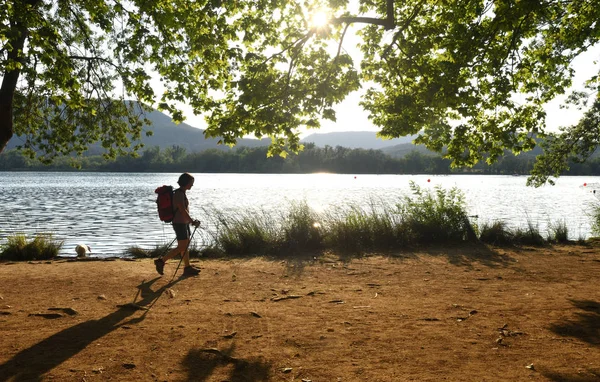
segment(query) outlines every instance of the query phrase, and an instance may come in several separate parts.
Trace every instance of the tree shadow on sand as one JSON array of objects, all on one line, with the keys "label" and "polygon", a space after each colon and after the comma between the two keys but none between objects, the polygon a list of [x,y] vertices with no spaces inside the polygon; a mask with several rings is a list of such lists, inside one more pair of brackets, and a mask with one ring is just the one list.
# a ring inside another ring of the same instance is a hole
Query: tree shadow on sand
[{"label": "tree shadow on sand", "polygon": [[[40,381],[44,374],[80,352],[92,343],[122,326],[136,324],[144,320],[151,307],[156,303],[165,290],[171,287],[182,279],[172,281],[153,292],[151,286],[160,278],[158,277],[147,282],[143,281],[138,287],[138,291],[132,303],[120,305],[118,310],[100,319],[87,321],[63,330],[20,352],[0,366],[0,382],[11,380],[16,381]],[[123,321],[140,311],[145,312],[140,316]],[[142,297],[138,302],[137,297]]]},{"label": "tree shadow on sand", "polygon": [[232,367],[230,374],[226,380],[232,382],[251,382],[268,381],[270,378],[270,365],[258,359],[248,360],[233,357],[234,345],[231,345],[227,350],[219,350],[211,348],[207,349],[191,349],[183,360],[183,366],[187,369],[188,375],[187,380],[196,382],[207,381],[218,367]]},{"label": "tree shadow on sand", "polygon": [[474,263],[491,268],[499,268],[508,266],[517,262],[514,258],[506,254],[494,250],[482,243],[466,243],[455,245],[451,245],[440,247],[423,248],[422,253],[434,256],[441,256],[446,257],[451,264],[459,266],[465,266],[470,267]]},{"label": "tree shadow on sand", "polygon": [[[565,337],[573,337],[594,346],[600,346],[600,303],[595,301],[587,300],[571,300],[571,303],[578,309],[584,312],[576,312],[576,318],[572,320],[566,320],[562,322],[551,325],[550,330],[559,335]],[[543,372],[544,376],[553,381],[562,381],[585,382],[600,381],[600,369],[589,369],[573,374],[563,374],[552,372]]]},{"label": "tree shadow on sand", "polygon": [[582,310],[584,312],[576,312],[576,320],[567,320],[563,322],[551,325],[550,330],[561,336],[570,337],[574,337],[592,345],[600,346],[600,303],[595,301],[587,300],[571,300],[571,303],[578,309]]},{"label": "tree shadow on sand", "polygon": [[301,276],[306,266],[324,263],[341,263],[347,266],[353,261],[375,256],[379,256],[399,260],[415,259],[422,255],[447,258],[450,264],[470,268],[475,265],[493,268],[502,268],[516,263],[515,259],[505,253],[497,251],[482,243],[478,242],[451,244],[443,246],[425,246],[417,248],[401,249],[390,251],[346,251],[336,250],[326,251],[315,256],[315,252],[288,254],[284,256],[273,256],[272,260],[283,261],[286,267],[286,275],[291,276]]}]

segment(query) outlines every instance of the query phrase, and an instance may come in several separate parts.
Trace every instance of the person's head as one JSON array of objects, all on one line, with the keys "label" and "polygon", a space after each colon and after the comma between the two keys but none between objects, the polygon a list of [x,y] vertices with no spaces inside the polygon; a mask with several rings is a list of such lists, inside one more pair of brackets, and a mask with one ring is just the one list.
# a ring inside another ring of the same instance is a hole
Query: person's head
[{"label": "person's head", "polygon": [[194,177],[188,173],[186,172],[181,175],[178,180],[178,183],[181,188],[190,189],[193,185],[194,181]]}]

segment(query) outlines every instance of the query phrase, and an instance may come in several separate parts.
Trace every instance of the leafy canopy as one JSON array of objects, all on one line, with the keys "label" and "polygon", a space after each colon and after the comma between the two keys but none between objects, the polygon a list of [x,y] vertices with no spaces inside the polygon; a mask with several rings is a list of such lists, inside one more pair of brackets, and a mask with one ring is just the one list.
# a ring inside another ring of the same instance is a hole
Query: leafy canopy
[{"label": "leafy canopy", "polygon": [[[298,135],[300,127],[319,128],[321,118],[336,120],[333,106],[362,85],[367,88],[362,104],[384,138],[420,133],[416,142],[438,151],[444,150],[455,166],[470,166],[482,160],[493,162],[507,150],[517,153],[534,148],[536,136],[544,136],[546,127],[543,105],[569,89],[573,76],[572,60],[598,43],[600,8],[595,0],[358,0],[358,15],[349,14],[349,0],[316,1],[250,0],[223,1],[213,0],[137,0],[125,2],[99,0],[75,1],[14,0],[0,3],[0,70],[6,75],[17,71],[21,75],[15,98],[15,133],[27,137],[27,142],[47,156],[83,151],[90,143],[100,140],[113,156],[121,153],[141,135],[140,105],[157,106],[178,121],[184,119],[176,104],[189,104],[195,113],[207,116],[206,136],[221,137],[224,144],[234,144],[244,134],[272,137],[271,155],[300,150]],[[585,126],[598,126],[593,107],[578,126],[565,128],[564,135],[550,135],[545,158],[535,170],[533,182],[544,183],[548,175],[558,174],[567,164],[569,149],[585,143],[579,153],[598,145],[598,133],[589,133]],[[361,57],[352,57],[346,50],[348,25],[366,22],[359,32]],[[569,99],[582,107],[597,97],[598,76],[589,80],[587,91]],[[328,26],[317,28],[309,24],[311,12],[325,8],[333,18]],[[27,42],[16,57],[10,54],[22,31],[27,31]],[[158,94],[151,77],[153,72],[159,75],[163,91]],[[565,148],[556,146],[567,137],[572,143]],[[133,98],[141,104],[122,101]]]}]

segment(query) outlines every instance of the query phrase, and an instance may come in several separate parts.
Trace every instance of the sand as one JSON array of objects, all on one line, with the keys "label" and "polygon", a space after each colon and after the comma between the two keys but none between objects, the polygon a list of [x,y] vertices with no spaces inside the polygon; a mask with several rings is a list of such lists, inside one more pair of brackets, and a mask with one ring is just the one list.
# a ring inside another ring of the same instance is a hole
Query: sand
[{"label": "sand", "polygon": [[415,381],[600,381],[600,245],[585,245],[567,245],[542,248],[497,248],[478,245],[427,249],[349,259],[316,255],[287,261],[262,259],[200,260],[195,264],[203,269],[199,277],[172,277],[178,261],[169,262],[162,277],[156,274],[152,260],[76,261],[60,260],[25,263],[0,263],[0,381]]}]

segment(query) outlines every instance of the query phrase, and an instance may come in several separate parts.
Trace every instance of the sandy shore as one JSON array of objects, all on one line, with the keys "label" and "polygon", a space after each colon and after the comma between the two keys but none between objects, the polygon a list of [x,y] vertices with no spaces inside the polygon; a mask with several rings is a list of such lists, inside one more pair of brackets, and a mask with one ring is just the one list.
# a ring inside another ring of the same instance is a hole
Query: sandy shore
[{"label": "sandy shore", "polygon": [[329,256],[303,261],[270,261],[262,259],[196,262],[203,269],[199,277],[170,279],[178,262],[168,263],[163,278],[157,275],[151,260],[82,262],[61,260],[29,263],[0,263],[0,381],[327,381],[600,381],[600,247],[571,245],[531,249],[502,249],[479,246],[437,249],[400,253],[393,256],[370,256],[345,262]]}]

